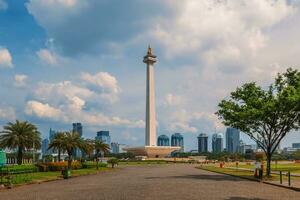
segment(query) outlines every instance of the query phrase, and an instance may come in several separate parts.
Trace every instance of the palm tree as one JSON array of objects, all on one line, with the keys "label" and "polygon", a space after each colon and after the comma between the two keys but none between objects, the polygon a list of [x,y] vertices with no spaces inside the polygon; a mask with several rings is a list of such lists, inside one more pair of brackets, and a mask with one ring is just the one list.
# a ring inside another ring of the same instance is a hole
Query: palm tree
[{"label": "palm tree", "polygon": [[76,149],[85,150],[85,142],[80,136],[77,132],[71,131],[64,133],[64,136],[62,144],[62,148],[65,149],[68,155],[68,169],[71,169],[71,166],[73,157],[73,153],[74,153]]},{"label": "palm tree", "polygon": [[0,138],[0,148],[18,149],[17,150],[17,161],[18,165],[22,165],[23,154],[25,150],[32,148],[40,149],[41,145],[41,140],[40,133],[35,125],[32,124],[26,121],[22,121],[16,120],[15,124],[11,122],[7,123],[7,125],[3,127],[3,131],[0,132],[1,133]]},{"label": "palm tree", "polygon": [[109,145],[105,143],[100,140],[95,140],[94,147],[96,152],[96,156],[97,167],[97,171],[99,168],[98,166],[100,153],[109,153],[110,149]]},{"label": "palm tree", "polygon": [[61,159],[61,153],[64,152],[63,144],[65,135],[63,132],[59,132],[57,133],[56,133],[53,139],[50,143],[48,149],[54,149],[58,151],[58,160],[60,163]]},{"label": "palm tree", "polygon": [[90,158],[91,160],[92,155],[94,151],[95,144],[94,140],[88,139],[85,140],[85,146],[84,151],[87,155],[89,160]]}]

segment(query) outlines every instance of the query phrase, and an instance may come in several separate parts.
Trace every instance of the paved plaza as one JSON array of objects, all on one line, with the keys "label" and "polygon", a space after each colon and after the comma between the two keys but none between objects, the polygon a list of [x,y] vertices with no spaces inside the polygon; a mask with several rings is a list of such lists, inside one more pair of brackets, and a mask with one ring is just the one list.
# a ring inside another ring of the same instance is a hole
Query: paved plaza
[{"label": "paved plaza", "polygon": [[196,199],[216,199],[235,200],[240,199],[244,200],[249,199],[255,200],[270,199],[299,199],[300,193],[295,191],[278,187],[250,181],[225,175],[223,175],[196,169],[194,165],[182,164],[174,164],[170,165],[135,166],[127,167],[123,167],[114,171],[107,172],[96,175],[91,175],[74,178],[67,180],[61,180],[38,184],[27,185],[8,190],[4,190],[0,191],[0,200],[13,200],[20,199],[35,200],[33,199],[66,200],[78,199],[87,200],[95,199],[102,200],[102,199],[109,200],[117,199],[124,200],[136,200],[149,199],[158,200],[162,199],[179,200],[185,199],[189,200]]}]

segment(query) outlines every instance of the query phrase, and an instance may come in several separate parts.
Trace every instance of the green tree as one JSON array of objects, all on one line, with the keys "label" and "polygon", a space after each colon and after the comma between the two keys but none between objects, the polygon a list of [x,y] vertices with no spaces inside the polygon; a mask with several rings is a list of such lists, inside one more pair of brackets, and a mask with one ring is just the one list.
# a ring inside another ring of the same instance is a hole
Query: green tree
[{"label": "green tree", "polygon": [[72,131],[68,131],[70,132],[65,132],[64,135],[62,145],[62,149],[63,149],[67,152],[68,156],[68,169],[71,169],[71,165],[73,160],[73,153],[74,153],[76,149],[85,150],[85,141],[81,138],[79,133]]},{"label": "green tree", "polygon": [[243,86],[236,89],[236,91],[232,92],[229,99],[223,100],[219,103],[219,111],[216,113],[226,126],[230,126],[239,129],[252,138],[260,147],[265,152],[267,159],[267,175],[270,176],[271,169],[270,165],[273,153],[275,152],[280,142],[286,135],[289,131],[299,129],[300,119],[300,72],[289,68],[286,72],[277,76],[274,83],[270,85],[267,89],[264,89],[253,82],[244,84]]},{"label": "green tree", "polygon": [[118,159],[116,158],[112,158],[107,161],[110,165],[111,163],[112,168],[114,168],[114,166],[118,164]]},{"label": "green tree", "polygon": [[87,155],[89,160],[90,159],[91,159],[94,152],[95,146],[95,141],[90,139],[86,139],[85,142],[85,146],[84,151]]},{"label": "green tree", "polygon": [[58,160],[60,163],[61,159],[61,153],[62,153],[65,151],[64,148],[63,144],[64,146],[65,134],[63,132],[59,132],[55,134],[53,139],[50,143],[48,147],[48,149],[53,149],[58,151]]},{"label": "green tree", "polygon": [[105,143],[100,140],[95,140],[94,145],[95,150],[96,154],[95,157],[96,155],[97,169],[98,169],[99,158],[101,155],[101,153],[106,154],[104,153],[109,153],[110,149],[109,145]]},{"label": "green tree", "polygon": [[41,140],[40,133],[35,125],[32,124],[26,121],[22,121],[16,120],[16,122],[14,123],[10,122],[6,125],[3,127],[3,131],[1,131],[0,140],[0,147],[2,148],[17,149],[17,161],[18,165],[22,164],[23,155],[25,150],[36,148],[34,149],[40,149],[41,145]]}]

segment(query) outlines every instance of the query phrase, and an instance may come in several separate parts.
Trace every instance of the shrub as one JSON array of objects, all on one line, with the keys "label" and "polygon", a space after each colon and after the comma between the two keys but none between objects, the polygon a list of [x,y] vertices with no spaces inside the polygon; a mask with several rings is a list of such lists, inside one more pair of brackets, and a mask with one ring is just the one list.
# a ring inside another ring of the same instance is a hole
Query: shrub
[{"label": "shrub", "polygon": [[11,165],[7,167],[5,167],[1,170],[7,170],[14,173],[25,173],[36,172],[38,171],[38,167],[34,166],[36,165],[31,165],[32,164],[28,165]]},{"label": "shrub", "polygon": [[118,164],[118,159],[116,158],[112,158],[107,161],[110,165],[111,163],[112,168],[114,168],[114,166]]},{"label": "shrub", "polygon": [[[51,171],[61,171],[67,168],[68,166],[68,162],[52,162],[45,164],[48,166],[48,170]],[[73,161],[71,165],[71,169],[81,169],[82,167],[81,163],[77,161]]]},{"label": "shrub", "polygon": [[[82,168],[86,168],[87,169],[92,168],[96,168],[97,167],[97,163],[92,161],[89,161],[82,163]],[[98,165],[98,167],[107,167],[107,164],[105,163],[99,162]]]}]

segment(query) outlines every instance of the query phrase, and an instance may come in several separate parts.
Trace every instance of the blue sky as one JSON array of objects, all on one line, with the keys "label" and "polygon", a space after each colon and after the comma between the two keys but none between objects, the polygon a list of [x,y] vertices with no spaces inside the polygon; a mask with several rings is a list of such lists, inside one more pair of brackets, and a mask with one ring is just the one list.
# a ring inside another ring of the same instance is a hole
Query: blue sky
[{"label": "blue sky", "polygon": [[[87,1],[73,0],[0,0],[0,125],[16,119],[28,120],[38,125],[45,138],[50,128],[64,130],[71,128],[71,122],[83,122],[85,137],[94,137],[97,130],[110,130],[113,141],[134,145],[142,145],[144,140],[145,94],[145,65],[141,62],[147,47],[150,43],[159,59],[155,69],[158,134],[170,135],[175,132],[181,132],[184,136],[187,150],[196,149],[196,136],[203,131],[210,135],[216,131],[224,132],[225,128],[214,114],[218,103],[240,84],[254,80],[265,86],[270,84],[278,72],[284,72],[287,67],[299,68],[300,59],[299,55],[300,49],[299,39],[300,25],[299,1],[269,0],[238,1],[188,0],[175,1],[143,0],[91,0]],[[295,132],[288,135],[281,146],[289,146],[293,142],[300,142],[300,134]],[[253,143],[243,134],[242,138],[248,143]]]}]

